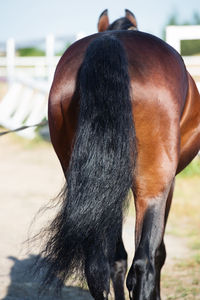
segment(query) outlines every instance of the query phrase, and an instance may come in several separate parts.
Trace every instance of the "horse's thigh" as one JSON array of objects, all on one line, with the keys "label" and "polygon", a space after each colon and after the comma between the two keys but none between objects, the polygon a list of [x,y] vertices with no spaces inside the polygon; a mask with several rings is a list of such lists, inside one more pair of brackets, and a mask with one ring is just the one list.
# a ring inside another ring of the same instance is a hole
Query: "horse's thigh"
[{"label": "horse's thigh", "polygon": [[76,117],[75,113],[74,116],[71,111],[66,109],[63,113],[63,110],[61,104],[59,101],[55,104],[51,99],[50,97],[49,104],[49,110],[48,114],[49,122],[50,135],[52,144],[60,162],[64,173],[65,174],[68,168],[72,150],[73,142],[75,134],[76,126]]}]

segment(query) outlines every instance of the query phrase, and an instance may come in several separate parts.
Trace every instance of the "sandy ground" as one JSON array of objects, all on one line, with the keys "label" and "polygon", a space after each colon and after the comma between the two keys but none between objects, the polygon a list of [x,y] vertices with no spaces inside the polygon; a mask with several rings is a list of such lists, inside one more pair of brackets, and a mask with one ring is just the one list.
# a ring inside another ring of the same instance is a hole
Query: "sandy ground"
[{"label": "sandy ground", "polygon": [[[33,300],[37,299],[46,300],[48,299],[57,300],[61,298],[48,295],[38,298],[37,289],[40,278],[34,279],[29,273],[25,272],[35,256],[37,251],[28,248],[27,244],[22,243],[27,239],[29,230],[30,224],[39,208],[45,204],[59,192],[62,186],[64,181],[61,169],[57,159],[50,144],[41,143],[32,145],[26,143],[15,137],[11,136],[4,136],[0,138],[0,155],[1,159],[0,168],[0,173],[1,177],[0,182],[0,239],[1,243],[0,250],[0,299],[7,300]],[[189,254],[185,243],[182,239],[170,236],[166,237],[168,253],[167,265],[173,265],[173,261],[178,257],[185,257]],[[134,218],[129,216],[124,227],[124,238],[131,262],[133,254],[133,248]],[[91,298],[88,292],[75,287],[65,287],[63,291],[63,299],[72,300],[89,300]],[[38,229],[41,226],[40,221],[36,222],[33,231]]]}]

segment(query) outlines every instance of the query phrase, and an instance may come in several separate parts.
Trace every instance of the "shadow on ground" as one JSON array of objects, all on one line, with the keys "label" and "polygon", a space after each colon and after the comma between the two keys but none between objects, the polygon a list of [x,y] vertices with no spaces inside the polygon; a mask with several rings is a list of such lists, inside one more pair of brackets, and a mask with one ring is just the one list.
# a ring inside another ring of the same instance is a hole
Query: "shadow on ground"
[{"label": "shadow on ground", "polygon": [[30,267],[33,263],[36,256],[31,255],[26,259],[20,260],[14,257],[9,257],[14,263],[10,273],[10,278],[11,282],[7,291],[7,295],[1,300],[61,300],[92,300],[92,298],[88,292],[88,291],[82,289],[77,287],[63,287],[61,296],[53,296],[51,290],[44,295],[40,296],[38,294],[39,284],[41,281],[41,277],[39,274],[36,279],[30,271]]}]

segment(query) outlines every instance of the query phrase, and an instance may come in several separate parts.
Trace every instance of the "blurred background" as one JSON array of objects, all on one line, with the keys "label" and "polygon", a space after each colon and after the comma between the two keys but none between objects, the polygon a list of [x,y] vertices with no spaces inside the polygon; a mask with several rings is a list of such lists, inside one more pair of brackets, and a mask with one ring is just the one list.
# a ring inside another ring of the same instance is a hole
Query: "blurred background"
[{"label": "blurred background", "polygon": [[[56,65],[64,51],[75,41],[83,37],[97,32],[97,24],[99,16],[104,9],[108,9],[110,22],[125,15],[124,8],[131,10],[137,18],[139,30],[155,35],[171,44],[183,57],[187,68],[200,88],[200,9],[199,0],[185,0],[151,1],[137,0],[133,1],[103,0],[95,2],[91,0],[79,1],[57,0],[0,0],[0,131],[28,125],[33,125],[47,120],[47,105],[48,95]],[[0,136],[0,172],[1,176],[0,185],[0,237],[1,241],[0,254],[0,299],[13,300],[37,299],[36,291],[40,278],[35,279],[29,274],[23,274],[37,253],[37,249],[28,248],[23,242],[29,235],[29,226],[39,208],[44,205],[60,191],[64,180],[60,166],[49,141],[48,125],[26,129],[14,134]],[[200,299],[200,159],[198,157],[177,177],[175,193],[166,233],[166,240],[168,255],[162,277],[162,289],[163,299]],[[133,255],[134,215],[133,203],[131,203],[130,210],[125,223],[124,238],[131,261]],[[91,299],[87,292],[71,285],[62,291],[66,299]],[[48,214],[40,220],[35,222],[35,231],[50,218]],[[59,299],[47,295],[45,299]]]}]

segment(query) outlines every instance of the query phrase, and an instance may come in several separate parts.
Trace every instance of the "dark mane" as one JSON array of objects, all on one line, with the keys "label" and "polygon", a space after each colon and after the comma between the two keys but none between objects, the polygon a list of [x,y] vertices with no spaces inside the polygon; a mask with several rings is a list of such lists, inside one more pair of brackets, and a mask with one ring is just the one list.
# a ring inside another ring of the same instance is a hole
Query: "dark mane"
[{"label": "dark mane", "polygon": [[110,25],[109,26],[107,29],[108,30],[126,30],[130,28],[131,27],[133,27],[133,25],[127,18],[123,17],[119,19],[118,19],[115,21]]}]

